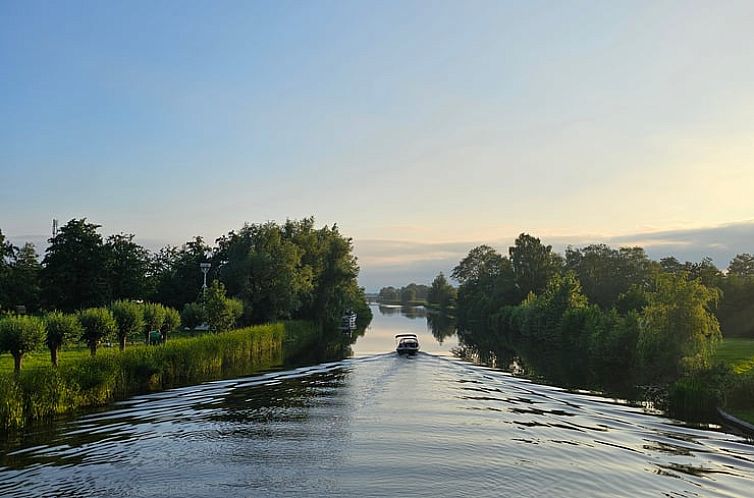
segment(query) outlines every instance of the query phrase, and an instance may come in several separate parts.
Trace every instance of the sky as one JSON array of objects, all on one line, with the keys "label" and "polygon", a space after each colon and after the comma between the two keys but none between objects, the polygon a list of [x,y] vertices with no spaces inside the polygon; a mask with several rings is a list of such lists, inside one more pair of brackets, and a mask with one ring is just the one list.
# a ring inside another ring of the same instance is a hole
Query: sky
[{"label": "sky", "polygon": [[448,271],[472,246],[487,242],[504,252],[521,231],[536,235],[556,248],[593,242],[645,246],[652,257],[672,253],[691,260],[710,255],[723,268],[735,253],[754,250],[754,2],[603,2],[283,1],[41,2],[0,1],[0,228],[12,241],[45,241],[53,218],[85,217],[103,226],[103,233],[132,233],[148,248],[179,244],[198,234],[211,240],[245,223],[315,216],[319,224],[335,224],[353,240],[367,290],[432,278],[438,271]]}]

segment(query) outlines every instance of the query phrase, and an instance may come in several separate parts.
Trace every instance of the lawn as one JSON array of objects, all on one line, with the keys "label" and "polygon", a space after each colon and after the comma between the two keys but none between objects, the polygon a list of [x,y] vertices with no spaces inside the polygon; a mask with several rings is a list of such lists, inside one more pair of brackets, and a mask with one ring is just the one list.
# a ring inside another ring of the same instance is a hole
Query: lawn
[{"label": "lawn", "polygon": [[733,368],[736,373],[742,374],[754,369],[754,339],[742,338],[729,338],[722,341],[717,350],[715,358],[728,364]]}]

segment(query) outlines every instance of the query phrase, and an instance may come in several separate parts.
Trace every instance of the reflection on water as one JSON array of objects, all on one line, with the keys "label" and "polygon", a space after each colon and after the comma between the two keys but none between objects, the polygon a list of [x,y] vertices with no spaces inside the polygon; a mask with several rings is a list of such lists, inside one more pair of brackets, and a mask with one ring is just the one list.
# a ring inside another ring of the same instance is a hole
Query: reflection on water
[{"label": "reflection on water", "polygon": [[[368,331],[353,344],[357,358],[137,396],[98,412],[49,426],[39,426],[3,444],[0,453],[0,496],[180,496],[184,497],[317,496],[750,496],[754,469],[754,444],[734,435],[688,427],[619,402],[542,385],[458,360],[448,354],[458,344],[447,323],[429,313],[429,323],[389,313],[377,313]],[[438,352],[406,358],[390,353],[393,335],[401,331],[418,333],[424,350]]]},{"label": "reflection on water", "polygon": [[252,377],[212,383],[132,398],[102,413],[92,414],[60,426],[41,429],[4,449],[0,465],[0,495],[5,496],[270,496],[639,496],[747,496],[754,476],[754,445],[729,434],[695,429],[600,398],[574,394],[446,357],[422,354],[412,359],[384,354]]}]

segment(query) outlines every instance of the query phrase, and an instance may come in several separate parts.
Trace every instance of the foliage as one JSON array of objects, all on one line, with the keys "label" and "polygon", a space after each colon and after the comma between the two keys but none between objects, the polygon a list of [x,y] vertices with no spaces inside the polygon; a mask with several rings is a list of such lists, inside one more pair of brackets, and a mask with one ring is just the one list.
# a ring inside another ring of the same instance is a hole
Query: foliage
[{"label": "foliage", "polygon": [[457,291],[447,280],[442,272],[435,277],[427,294],[427,302],[437,307],[442,310],[446,311],[450,308],[454,307],[457,295]]},{"label": "foliage", "polygon": [[227,298],[224,285],[215,279],[209,287],[203,300],[203,305],[206,318],[211,331],[216,332],[224,332],[232,328],[243,313],[243,305],[240,300]]},{"label": "foliage", "polygon": [[4,318],[0,319],[0,352],[8,351],[14,358],[14,368],[16,372],[20,372],[23,355],[38,348],[43,344],[45,337],[45,323],[39,318],[31,316],[9,316]]},{"label": "foliage", "polygon": [[166,314],[165,307],[156,303],[145,303],[142,305],[144,320],[143,318],[144,327],[143,331],[148,342],[149,332],[162,329]]},{"label": "foliage", "polygon": [[516,240],[513,247],[508,248],[512,271],[514,275],[519,298],[523,299],[530,293],[538,294],[545,289],[551,277],[560,271],[562,260],[559,255],[553,252],[551,246],[542,244],[538,238],[522,233]]},{"label": "foliage", "polygon": [[111,298],[116,300],[133,299],[146,299],[151,291],[151,283],[149,277],[149,271],[151,260],[149,252],[144,248],[133,241],[134,234],[115,234],[108,237],[104,247],[105,251],[108,285]]},{"label": "foliage", "polygon": [[61,228],[58,234],[50,240],[43,263],[41,274],[43,301],[50,307],[71,311],[89,306],[101,306],[110,300],[107,269],[107,252],[98,231],[99,225],[89,223],[83,218],[71,220]]},{"label": "foliage", "polygon": [[118,331],[118,327],[112,313],[109,309],[102,307],[88,308],[79,313],[79,317],[83,330],[82,338],[86,343],[90,350],[91,356],[95,356],[97,348],[101,341],[108,340],[116,335]]},{"label": "foliage", "polygon": [[123,300],[118,300],[111,305],[110,309],[117,325],[117,331],[116,333],[121,351],[125,350],[127,340],[141,333],[144,327],[144,309],[142,305],[133,301]]},{"label": "foliage", "polygon": [[177,330],[181,324],[181,318],[180,314],[175,308],[165,307],[165,317],[161,329],[163,341],[166,341],[170,332]]},{"label": "foliage", "polygon": [[[200,263],[205,263],[212,252],[212,248],[204,242],[202,237],[198,236],[186,243],[179,249],[172,247],[167,247],[162,250],[153,258],[151,271],[154,276],[154,284],[156,289],[154,299],[168,306],[179,309],[186,303],[195,301],[201,293],[203,278],[200,268]],[[212,271],[217,271],[217,265],[213,265]]]},{"label": "foliage", "polygon": [[230,376],[247,375],[257,370],[270,367],[281,362],[284,346],[286,354],[295,355],[314,348],[319,334],[313,324],[301,322],[286,322],[245,328],[219,335],[210,334],[188,339],[177,339],[158,347],[139,346],[120,352],[108,351],[93,357],[86,357],[73,365],[61,368],[43,367],[22,372],[16,379],[10,375],[0,375],[0,426],[5,429],[22,427],[27,421],[46,418],[83,407],[102,405],[135,392],[154,390]]},{"label": "foliage", "polygon": [[728,267],[728,275],[733,275],[741,277],[754,277],[754,257],[749,253],[743,253],[735,256],[731,261]]},{"label": "foliage", "polygon": [[66,314],[57,311],[53,311],[44,315],[44,320],[46,327],[46,334],[45,343],[50,351],[52,365],[57,367],[58,361],[58,355],[62,346],[68,342],[77,340],[83,334],[83,330],[77,316],[72,314]]},{"label": "foliage", "polygon": [[183,325],[191,329],[195,329],[206,322],[206,316],[204,310],[204,306],[199,302],[192,303],[187,303],[182,310],[180,318]]},{"label": "foliage", "polygon": [[714,346],[721,340],[719,324],[710,308],[717,300],[719,296],[716,290],[705,287],[700,279],[690,280],[682,274],[662,274],[658,276],[655,290],[648,295],[649,303],[641,313],[641,331],[638,344],[640,362],[644,378],[663,381],[675,379],[687,371],[709,367]]}]

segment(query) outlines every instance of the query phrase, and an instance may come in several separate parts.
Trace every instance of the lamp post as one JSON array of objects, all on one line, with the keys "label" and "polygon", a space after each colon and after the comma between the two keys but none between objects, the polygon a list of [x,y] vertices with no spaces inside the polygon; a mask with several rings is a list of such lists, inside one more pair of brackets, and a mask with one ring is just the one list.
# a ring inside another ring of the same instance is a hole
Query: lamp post
[{"label": "lamp post", "polygon": [[200,268],[203,274],[203,293],[206,294],[207,284],[207,274],[211,266],[211,263],[205,262],[207,263],[200,263]]}]

